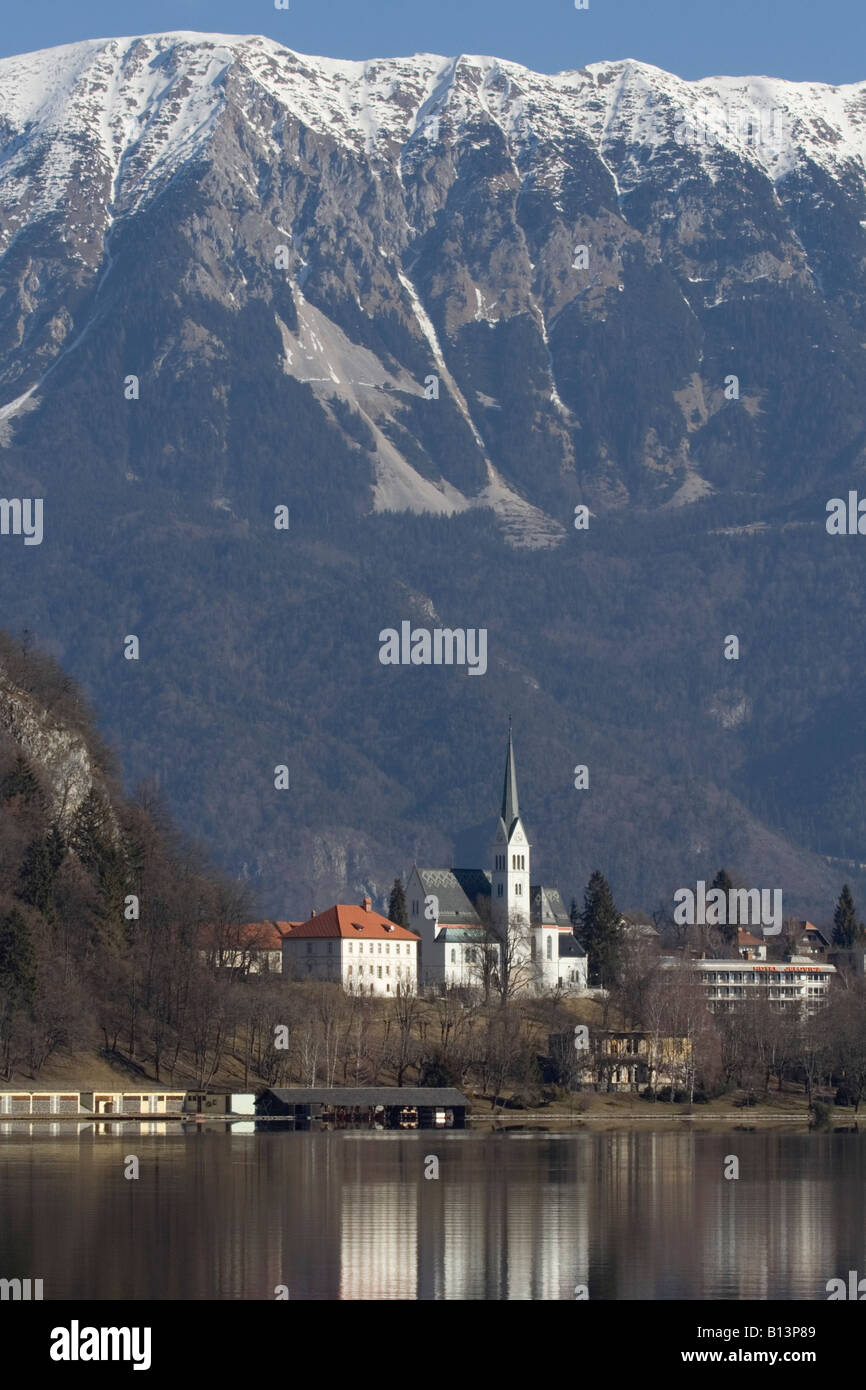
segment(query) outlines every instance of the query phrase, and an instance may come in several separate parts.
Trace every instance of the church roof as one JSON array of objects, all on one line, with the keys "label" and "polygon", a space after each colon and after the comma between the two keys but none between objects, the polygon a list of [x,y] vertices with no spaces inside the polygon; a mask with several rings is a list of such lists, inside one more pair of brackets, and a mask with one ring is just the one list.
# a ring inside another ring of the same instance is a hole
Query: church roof
[{"label": "church roof", "polygon": [[439,904],[439,922],[447,925],[480,927],[481,921],[471,899],[477,896],[490,894],[490,876],[482,870],[416,868],[425,892],[436,896]]},{"label": "church roof", "polygon": [[489,870],[454,868],[452,872],[468,898],[472,901],[481,896],[491,896],[491,876]]},{"label": "church roof", "polygon": [[512,735],[510,727],[502,801],[501,816],[509,836],[516,820],[519,818],[519,811],[518,796]]},{"label": "church roof", "polygon": [[485,945],[485,932],[483,926],[459,926],[447,925],[440,931],[438,941],[446,943],[457,943],[461,942],[473,945]]},{"label": "church roof", "polygon": [[540,884],[530,885],[530,919],[532,925],[555,926],[572,930],[572,924],[558,889]]},{"label": "church roof", "polygon": [[559,938],[558,944],[560,958],[582,958],[586,956],[586,951],[573,935],[562,933]]}]

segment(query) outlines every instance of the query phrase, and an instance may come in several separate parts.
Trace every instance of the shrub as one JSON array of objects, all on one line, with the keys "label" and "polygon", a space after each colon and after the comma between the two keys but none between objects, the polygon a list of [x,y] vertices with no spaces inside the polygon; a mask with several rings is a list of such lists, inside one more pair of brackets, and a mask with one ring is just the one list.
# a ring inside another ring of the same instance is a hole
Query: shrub
[{"label": "shrub", "polygon": [[814,1128],[825,1128],[829,1127],[831,1114],[831,1107],[822,1101],[814,1100],[810,1110],[810,1126]]}]

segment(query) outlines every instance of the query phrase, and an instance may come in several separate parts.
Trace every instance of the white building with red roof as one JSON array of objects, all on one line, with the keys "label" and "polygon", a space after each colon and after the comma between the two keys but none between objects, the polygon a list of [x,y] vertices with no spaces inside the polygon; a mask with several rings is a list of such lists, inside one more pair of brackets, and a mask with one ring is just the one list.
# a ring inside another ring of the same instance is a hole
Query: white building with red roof
[{"label": "white building with red roof", "polygon": [[737,953],[743,959],[765,961],[767,957],[766,942],[743,928],[738,928],[737,937]]},{"label": "white building with red roof", "polygon": [[283,976],[299,980],[322,980],[341,984],[346,992],[388,998],[400,993],[416,993],[418,981],[418,935],[396,924],[372,909],[371,899],[367,896],[361,905],[337,904],[303,922],[283,924],[282,953]]},{"label": "white building with red roof", "polygon": [[265,973],[281,974],[283,934],[294,924],[284,921],[265,921],[245,924],[230,923],[219,925],[208,924],[202,928],[200,935],[200,955],[213,968],[233,969],[243,975]]}]

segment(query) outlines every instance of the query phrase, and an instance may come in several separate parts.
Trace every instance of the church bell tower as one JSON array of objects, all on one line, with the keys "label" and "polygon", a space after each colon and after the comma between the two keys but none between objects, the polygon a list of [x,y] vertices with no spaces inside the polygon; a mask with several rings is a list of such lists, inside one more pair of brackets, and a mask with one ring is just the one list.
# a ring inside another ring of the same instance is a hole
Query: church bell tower
[{"label": "church bell tower", "polygon": [[509,725],[508,747],[500,817],[492,847],[493,864],[492,875],[492,920],[495,928],[501,937],[510,922],[512,928],[521,923],[528,928],[530,917],[530,846],[520,817],[512,733]]}]

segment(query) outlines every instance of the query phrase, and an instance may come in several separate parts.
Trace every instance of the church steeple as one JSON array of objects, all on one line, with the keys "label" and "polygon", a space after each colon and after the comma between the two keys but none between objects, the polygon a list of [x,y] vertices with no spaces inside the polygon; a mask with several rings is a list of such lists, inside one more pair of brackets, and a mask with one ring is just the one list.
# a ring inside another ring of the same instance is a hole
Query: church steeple
[{"label": "church steeple", "polygon": [[512,730],[509,722],[509,734],[501,813],[502,819],[509,835],[515,821],[519,816],[518,796],[512,734]]},{"label": "church steeple", "polygon": [[521,920],[528,924],[530,913],[530,846],[520,816],[512,731],[510,721],[508,743],[501,807],[501,815],[492,847],[493,865],[491,881],[493,923],[500,932]]}]

